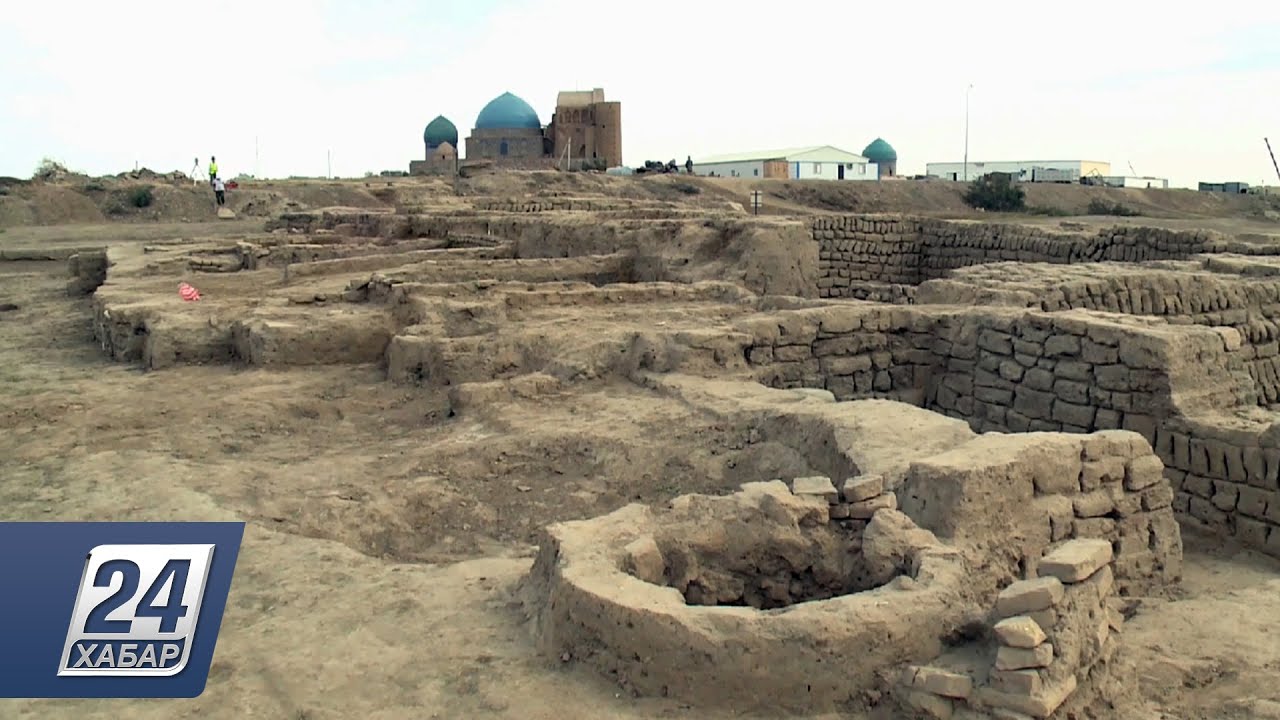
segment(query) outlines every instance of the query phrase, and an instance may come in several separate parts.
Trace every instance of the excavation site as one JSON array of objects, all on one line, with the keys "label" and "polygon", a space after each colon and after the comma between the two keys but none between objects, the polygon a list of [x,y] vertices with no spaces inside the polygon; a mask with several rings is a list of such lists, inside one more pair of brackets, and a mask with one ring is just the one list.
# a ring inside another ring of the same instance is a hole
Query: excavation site
[{"label": "excavation site", "polygon": [[[971,720],[1280,717],[1280,643],[1272,626],[1280,613],[1280,228],[1268,196],[1208,202],[1192,191],[1054,187],[1034,189],[1056,215],[965,211],[959,183],[851,183],[865,189],[762,180],[763,211],[756,213],[744,179],[507,170],[458,177],[264,182],[233,194],[236,219],[191,218],[175,181],[155,217],[11,223],[0,236],[0,496],[5,520],[242,520],[248,523],[206,692],[180,706],[137,701],[20,701],[11,708],[23,718],[227,718],[817,718]],[[1098,199],[1142,209],[1124,217],[1089,215],[1085,203]],[[22,191],[31,209],[68,188],[52,184]]]}]

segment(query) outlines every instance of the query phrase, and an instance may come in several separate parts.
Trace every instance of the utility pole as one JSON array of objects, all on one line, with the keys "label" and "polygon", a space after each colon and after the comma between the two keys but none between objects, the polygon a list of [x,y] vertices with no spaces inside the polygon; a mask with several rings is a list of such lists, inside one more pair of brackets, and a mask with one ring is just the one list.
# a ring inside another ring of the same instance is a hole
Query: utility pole
[{"label": "utility pole", "polygon": [[974,88],[971,82],[966,89],[965,112],[965,130],[964,153],[964,169],[963,173],[965,182],[968,182],[968,155],[969,133],[969,101],[970,91]]},{"label": "utility pole", "polygon": [[256,179],[259,175],[259,147],[258,136],[255,135],[255,155],[254,172],[254,176]]},{"label": "utility pole", "polygon": [[1264,137],[1264,142],[1265,142],[1270,156],[1273,162],[1273,167],[1275,167],[1278,177],[1280,177],[1280,164],[1277,164],[1276,158],[1269,143],[1269,139]]},{"label": "utility pole", "polygon": [[327,179],[332,179],[331,160],[331,150],[326,150],[327,160]]}]

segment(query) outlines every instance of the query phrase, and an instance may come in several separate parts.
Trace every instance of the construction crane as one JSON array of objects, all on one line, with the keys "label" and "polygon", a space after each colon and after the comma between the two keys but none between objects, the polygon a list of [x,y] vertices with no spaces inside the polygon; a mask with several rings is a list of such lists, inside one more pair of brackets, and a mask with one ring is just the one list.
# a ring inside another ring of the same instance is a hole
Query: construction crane
[{"label": "construction crane", "polygon": [[1273,167],[1275,167],[1278,177],[1280,177],[1280,164],[1277,163],[1274,153],[1269,143],[1269,139],[1264,137],[1264,142],[1265,142],[1273,163]]}]

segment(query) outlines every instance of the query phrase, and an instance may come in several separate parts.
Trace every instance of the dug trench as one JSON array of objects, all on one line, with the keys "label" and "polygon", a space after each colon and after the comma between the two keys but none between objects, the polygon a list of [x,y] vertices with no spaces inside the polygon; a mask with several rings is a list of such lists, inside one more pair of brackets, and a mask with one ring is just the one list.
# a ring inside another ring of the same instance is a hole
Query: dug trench
[{"label": "dug trench", "polygon": [[[72,454],[86,438],[144,466],[159,456],[174,465],[175,480],[214,498],[220,505],[267,526],[308,537],[333,539],[370,556],[417,562],[445,562],[491,553],[495,547],[533,543],[540,528],[552,521],[595,516],[630,502],[663,502],[682,492],[726,492],[745,482],[834,471],[835,466],[810,467],[810,452],[762,435],[744,418],[729,419],[671,402],[617,379],[586,384],[573,393],[512,400],[498,411],[450,417],[450,401],[443,388],[394,386],[376,365],[244,369],[228,366],[185,366],[149,373],[111,362],[96,351],[88,321],[88,299],[66,299],[56,264],[48,263],[48,273],[23,274],[25,305],[5,327],[25,338],[7,344],[10,372],[22,390],[3,414],[3,426],[20,444],[13,461],[53,448]],[[50,347],[76,358],[84,374],[73,400],[48,402],[61,388],[37,371]],[[50,346],[30,320],[58,321],[57,344]],[[57,416],[73,426],[35,431],[31,420]]]},{"label": "dug trench", "polygon": [[[549,717],[572,692],[586,713],[624,717],[689,716],[675,705],[636,700],[601,689],[589,673],[548,671],[509,637],[519,631],[499,609],[527,563],[493,560],[528,552],[520,541],[494,539],[499,528],[528,516],[530,529],[555,519],[596,516],[638,495],[657,503],[674,494],[723,491],[747,480],[815,474],[842,476],[840,467],[809,467],[811,450],[740,419],[672,404],[621,382],[578,383],[573,394],[494,403],[485,413],[448,418],[449,399],[428,388],[394,387],[372,366],[240,370],[226,367],[182,367],[146,374],[102,360],[87,330],[87,308],[61,296],[60,268],[21,277],[21,309],[6,316],[0,348],[7,372],[2,497],[7,517],[18,519],[237,517],[251,521],[250,542],[214,680],[219,689],[200,705],[213,717],[265,711],[281,717],[401,717],[431,706],[443,717]],[[1142,654],[1143,699],[1188,717],[1213,717],[1225,699],[1265,708],[1270,692],[1266,669],[1279,660],[1272,649],[1240,634],[1264,635],[1255,619],[1274,606],[1274,567],[1234,550],[1223,556],[1194,555],[1184,603],[1145,598],[1132,641]],[[330,671],[311,679],[288,677],[304,655],[336,659],[346,645],[334,633],[290,655],[246,636],[283,627],[292,617],[295,634],[327,621],[368,640],[367,626],[388,636],[378,663],[346,654],[341,677],[358,674],[358,686],[336,682]],[[121,706],[43,706],[28,709],[39,717],[117,717]],[[434,516],[409,513],[406,490],[417,480],[419,496],[459,495]],[[425,583],[473,587],[428,616],[421,605],[445,600]],[[480,558],[445,568],[395,563],[396,558]],[[465,515],[498,503],[511,510],[485,526]],[[390,590],[396,601],[354,608],[340,594],[373,597]],[[404,675],[379,664],[390,657],[413,672]],[[422,639],[425,627],[432,640],[416,651],[403,645]],[[1170,637],[1168,622],[1198,629]],[[1180,699],[1193,684],[1207,700]],[[439,533],[431,525],[461,518]],[[500,466],[506,456],[526,470]],[[608,495],[600,476],[616,479]],[[384,551],[401,535],[406,546]],[[546,508],[529,502],[541,491]]]}]

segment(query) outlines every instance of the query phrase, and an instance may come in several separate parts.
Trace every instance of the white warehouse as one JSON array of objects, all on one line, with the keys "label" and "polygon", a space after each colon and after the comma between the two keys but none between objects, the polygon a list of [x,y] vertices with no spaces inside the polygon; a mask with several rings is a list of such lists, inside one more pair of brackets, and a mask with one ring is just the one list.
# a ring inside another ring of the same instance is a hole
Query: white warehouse
[{"label": "white warehouse", "polygon": [[879,168],[866,157],[831,146],[812,146],[801,148],[751,152],[703,158],[694,162],[694,174],[705,176],[793,179],[861,180],[877,180]]},{"label": "white warehouse", "polygon": [[[1106,162],[1081,160],[1031,161],[969,162],[967,166],[967,180],[973,180],[992,172],[1008,173],[1017,176],[1024,181],[1079,182],[1082,177],[1110,176],[1110,164]],[[962,162],[926,163],[926,175],[947,180],[966,181],[966,164]]]}]

